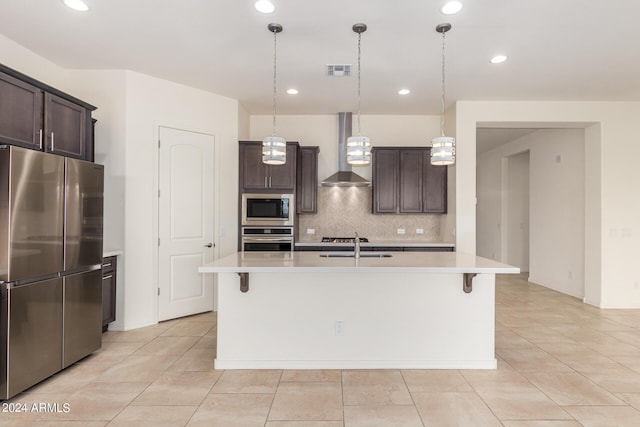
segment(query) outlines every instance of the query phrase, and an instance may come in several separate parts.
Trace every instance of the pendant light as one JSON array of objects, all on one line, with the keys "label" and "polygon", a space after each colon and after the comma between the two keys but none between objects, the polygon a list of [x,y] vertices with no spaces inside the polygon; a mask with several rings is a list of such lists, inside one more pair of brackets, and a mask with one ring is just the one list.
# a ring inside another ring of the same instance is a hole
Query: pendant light
[{"label": "pendant light", "polygon": [[364,165],[368,165],[371,161],[371,146],[369,138],[360,134],[361,116],[361,39],[362,33],[367,30],[367,26],[361,22],[353,25],[352,30],[358,34],[358,72],[357,79],[358,83],[357,90],[358,103],[357,122],[357,135],[349,137],[347,140],[347,164]]},{"label": "pendant light", "polygon": [[447,23],[443,23],[436,26],[436,31],[442,34],[442,77],[441,81],[442,85],[441,108],[441,120],[440,124],[441,132],[441,136],[432,139],[431,158],[431,165],[451,165],[455,163],[455,138],[445,136],[444,130],[445,124],[445,38],[445,33],[451,29],[451,24]]},{"label": "pendant light", "polygon": [[268,26],[268,30],[273,33],[274,40],[273,63],[273,116],[272,135],[264,138],[262,142],[262,161],[264,164],[275,165],[281,165],[286,163],[286,139],[282,137],[276,136],[276,99],[277,55],[277,34],[283,30],[283,28],[280,24],[270,23]]}]

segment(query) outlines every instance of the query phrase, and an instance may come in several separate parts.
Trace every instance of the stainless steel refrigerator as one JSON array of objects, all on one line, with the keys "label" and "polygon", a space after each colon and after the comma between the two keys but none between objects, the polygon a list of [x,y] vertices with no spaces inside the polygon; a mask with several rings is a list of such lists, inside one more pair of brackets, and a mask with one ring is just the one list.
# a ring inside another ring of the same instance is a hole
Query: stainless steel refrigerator
[{"label": "stainless steel refrigerator", "polygon": [[81,359],[101,347],[102,319],[101,271],[103,232],[103,166],[88,162],[11,146],[0,146],[0,399],[8,399]]}]

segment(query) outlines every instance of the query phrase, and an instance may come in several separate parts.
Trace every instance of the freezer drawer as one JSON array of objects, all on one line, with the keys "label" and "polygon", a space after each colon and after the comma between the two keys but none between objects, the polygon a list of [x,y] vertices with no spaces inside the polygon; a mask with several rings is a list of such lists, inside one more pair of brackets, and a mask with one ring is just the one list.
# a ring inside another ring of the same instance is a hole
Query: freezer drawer
[{"label": "freezer drawer", "polygon": [[64,278],[64,364],[65,368],[90,354],[101,347],[102,331],[102,273],[99,269],[93,271],[66,276]]},{"label": "freezer drawer", "polygon": [[[59,371],[62,367],[63,291],[62,279],[52,279],[3,290],[2,309],[3,318],[1,335],[2,335],[0,359],[4,367],[0,381],[0,399],[7,399],[34,385]],[[4,318],[6,312],[11,322],[6,322]]]}]

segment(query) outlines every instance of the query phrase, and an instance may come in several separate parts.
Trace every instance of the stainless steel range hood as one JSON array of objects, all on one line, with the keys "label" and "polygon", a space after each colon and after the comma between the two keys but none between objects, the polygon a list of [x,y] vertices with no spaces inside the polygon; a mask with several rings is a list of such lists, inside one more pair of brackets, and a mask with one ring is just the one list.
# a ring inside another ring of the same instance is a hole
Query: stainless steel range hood
[{"label": "stainless steel range hood", "polygon": [[321,182],[321,186],[370,186],[370,182],[355,173],[351,171],[351,166],[347,161],[347,138],[352,135],[352,112],[340,112],[338,115],[338,171]]}]

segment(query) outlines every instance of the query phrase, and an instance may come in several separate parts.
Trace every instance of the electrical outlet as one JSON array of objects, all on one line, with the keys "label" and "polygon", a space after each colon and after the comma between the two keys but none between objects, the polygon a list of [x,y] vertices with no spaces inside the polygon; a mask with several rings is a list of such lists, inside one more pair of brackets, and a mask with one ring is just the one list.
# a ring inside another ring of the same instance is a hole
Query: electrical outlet
[{"label": "electrical outlet", "polygon": [[634,288],[637,292],[638,291],[640,290],[640,281],[636,280],[634,283]]},{"label": "electrical outlet", "polygon": [[424,234],[424,229],[422,228],[417,228],[416,230],[416,234]]},{"label": "electrical outlet", "polygon": [[405,233],[405,229],[403,228],[398,228],[397,230],[397,234],[400,235],[404,235]]},{"label": "electrical outlet", "polygon": [[568,273],[568,277],[569,279],[573,279],[573,275],[572,271],[569,271]]},{"label": "electrical outlet", "polygon": [[344,322],[342,321],[335,321],[335,336],[344,336]]},{"label": "electrical outlet", "polygon": [[310,235],[314,235],[315,233],[315,229],[311,228],[307,228],[306,230],[306,234]]}]

